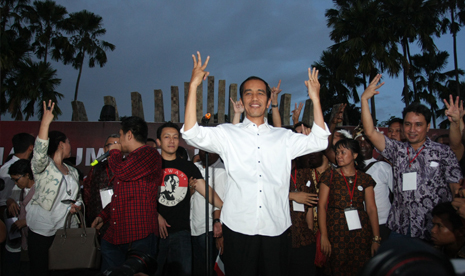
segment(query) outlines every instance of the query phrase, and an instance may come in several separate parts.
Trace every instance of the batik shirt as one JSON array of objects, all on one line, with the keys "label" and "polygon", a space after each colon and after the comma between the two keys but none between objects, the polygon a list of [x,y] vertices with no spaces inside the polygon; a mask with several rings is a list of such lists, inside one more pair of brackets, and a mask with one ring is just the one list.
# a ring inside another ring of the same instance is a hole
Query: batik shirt
[{"label": "batik shirt", "polygon": [[[415,151],[408,142],[401,142],[385,137],[385,149],[381,154],[389,160],[394,166],[394,198],[387,222],[388,228],[400,234],[407,235],[410,226],[411,237],[415,237],[423,239],[430,239],[430,230],[433,228],[431,212],[434,206],[443,202],[452,201],[452,196],[449,183],[458,183],[462,176],[461,170],[454,154],[448,146],[433,142],[427,137],[425,143]],[[416,172],[417,187],[416,190],[403,191],[403,173]]]}]

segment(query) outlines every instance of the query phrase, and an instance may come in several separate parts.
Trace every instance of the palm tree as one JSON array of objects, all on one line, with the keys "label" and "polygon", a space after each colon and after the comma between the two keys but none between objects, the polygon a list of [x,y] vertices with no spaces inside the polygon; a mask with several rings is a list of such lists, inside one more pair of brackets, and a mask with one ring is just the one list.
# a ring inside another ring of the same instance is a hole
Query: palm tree
[{"label": "palm tree", "polygon": [[[56,78],[56,71],[52,68],[50,63],[46,63],[42,61],[38,62],[34,62],[29,58],[24,59],[26,60],[20,62],[14,72],[6,81],[5,89],[8,96],[8,110],[14,120],[23,120],[23,114],[25,117],[25,121],[36,114],[35,107],[37,103],[39,119],[43,113],[43,108],[42,101],[46,101],[51,100],[56,102],[64,96],[56,91],[55,92],[55,87],[61,83],[61,80]],[[61,109],[56,105],[54,109],[54,113],[56,116],[62,114]]]},{"label": "palm tree", "polygon": [[383,16],[388,24],[387,29],[395,38],[395,42],[400,42],[402,49],[402,53],[401,62],[403,70],[403,79],[404,83],[403,94],[403,98],[406,106],[410,104],[411,100],[409,95],[410,89],[408,85],[408,79],[412,80],[413,88],[413,100],[418,101],[417,91],[413,73],[411,70],[411,64],[410,43],[417,42],[422,51],[436,52],[436,47],[433,40],[432,35],[439,35],[439,11],[436,0],[382,0],[380,6]]},{"label": "palm tree", "polygon": [[451,71],[443,73],[442,71],[446,66],[449,55],[445,50],[437,53],[431,52],[425,52],[421,54],[417,54],[412,57],[412,69],[416,76],[415,81],[419,90],[418,94],[419,98],[425,100],[430,105],[433,116],[433,125],[436,129],[436,113],[438,109],[437,101],[438,97],[445,96],[443,95],[451,92],[444,85],[447,80],[453,77],[454,73]]},{"label": "palm tree", "polygon": [[3,86],[6,79],[12,72],[19,61],[26,57],[30,49],[29,41],[30,39],[30,31],[22,25],[24,14],[28,7],[28,0],[0,0],[0,13],[1,17],[0,22],[0,114],[4,114],[8,110],[6,89]]},{"label": "palm tree", "polygon": [[[462,25],[465,24],[465,0],[445,0],[447,1],[442,1],[444,14],[441,25],[442,33],[449,31],[453,38],[453,44],[455,81],[459,84],[459,71],[457,57],[457,41],[456,37]],[[456,84],[456,95],[463,97],[460,92],[460,87]],[[451,13],[447,17],[447,12]]]},{"label": "palm tree", "polygon": [[58,41],[57,40],[64,38],[61,33],[63,22],[67,13],[66,8],[50,0],[44,1],[34,1],[31,8],[28,13],[28,17],[30,24],[29,29],[30,27],[31,32],[35,33],[35,38],[32,46],[37,57],[47,63],[48,55],[54,48],[52,58],[58,61],[60,58],[59,51],[56,50]]},{"label": "palm tree", "polygon": [[66,30],[73,35],[70,39],[72,45],[73,45],[75,54],[72,59],[65,58],[65,63],[70,62],[75,69],[79,70],[75,91],[74,101],[77,101],[79,84],[86,54],[88,55],[89,59],[88,66],[92,69],[96,63],[103,67],[107,61],[107,56],[104,50],[114,50],[115,46],[112,44],[103,40],[99,40],[98,38],[106,33],[106,29],[103,28],[102,17],[86,10],[83,11],[72,13],[65,24]]},{"label": "palm tree", "polygon": [[[398,62],[398,55],[397,46],[392,37],[390,37],[391,32],[387,28],[388,25],[381,13],[379,1],[373,0],[356,0],[344,1],[338,0],[333,2],[335,2],[337,9],[330,9],[326,11],[327,23],[328,27],[334,27],[330,34],[331,39],[337,43],[331,47],[337,51],[337,53],[344,64],[348,64],[355,65],[356,72],[362,76],[364,90],[367,86],[366,79],[369,78],[369,81],[379,72],[387,71],[390,76],[397,76],[400,69]],[[376,122],[376,112],[374,96],[371,101],[372,115]],[[355,74],[353,70],[347,74]]]}]

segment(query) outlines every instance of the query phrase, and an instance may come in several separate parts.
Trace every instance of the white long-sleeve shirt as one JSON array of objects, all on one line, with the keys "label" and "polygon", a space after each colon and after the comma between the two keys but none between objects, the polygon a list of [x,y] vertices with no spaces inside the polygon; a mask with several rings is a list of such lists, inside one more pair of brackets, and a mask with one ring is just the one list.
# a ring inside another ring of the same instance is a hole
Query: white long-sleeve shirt
[{"label": "white long-sleeve shirt", "polygon": [[269,125],[265,118],[265,123],[258,126],[246,118],[244,122],[236,125],[228,124],[222,124],[215,127],[201,127],[196,124],[192,129],[184,132],[184,126],[181,130],[183,138],[188,144],[209,152],[215,152],[223,159],[228,177],[221,217],[222,222],[233,231],[248,235],[278,236],[291,226],[288,196],[288,189],[292,159],[306,154],[323,150],[327,147],[329,132],[316,125],[315,124],[309,136],[293,132],[283,128],[276,128]]},{"label": "white long-sleeve shirt", "polygon": [[[205,233],[205,198],[199,192],[195,191],[191,197],[190,201],[191,205],[190,216],[191,236],[197,236],[201,235]],[[209,166],[209,187],[210,185],[223,201],[224,195],[224,190],[226,185],[227,179],[227,175],[223,164],[219,158],[217,161]],[[212,214],[215,210],[214,206],[209,203],[209,208],[210,212],[209,217],[209,231],[213,231],[213,219]],[[199,169],[206,182],[205,175],[205,168],[203,167],[201,162],[194,163]]]}]

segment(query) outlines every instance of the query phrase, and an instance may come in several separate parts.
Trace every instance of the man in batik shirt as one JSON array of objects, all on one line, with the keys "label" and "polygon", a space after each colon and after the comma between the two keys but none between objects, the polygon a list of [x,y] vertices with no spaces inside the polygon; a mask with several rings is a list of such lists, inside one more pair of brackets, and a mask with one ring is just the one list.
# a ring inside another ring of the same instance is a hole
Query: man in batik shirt
[{"label": "man in batik shirt", "polygon": [[426,136],[430,127],[431,111],[425,106],[415,102],[403,110],[403,130],[408,142],[402,142],[390,139],[375,130],[367,101],[379,92],[375,91],[385,83],[378,84],[381,75],[377,75],[363,94],[361,99],[362,113],[362,120],[366,135],[378,150],[394,165],[394,184],[393,188],[394,200],[388,217],[387,226],[392,231],[389,238],[406,236],[429,240],[431,236],[432,220],[432,208],[440,203],[452,200],[452,196],[460,188],[458,183],[462,176],[460,168],[454,154],[449,147],[432,141]]}]

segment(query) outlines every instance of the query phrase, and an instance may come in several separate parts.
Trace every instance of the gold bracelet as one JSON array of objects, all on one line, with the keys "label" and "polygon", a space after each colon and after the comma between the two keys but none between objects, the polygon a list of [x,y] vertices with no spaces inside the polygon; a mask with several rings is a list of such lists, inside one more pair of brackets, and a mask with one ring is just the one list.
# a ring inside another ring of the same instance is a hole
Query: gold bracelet
[{"label": "gold bracelet", "polygon": [[374,236],[372,241],[378,243],[382,242],[381,241],[381,237],[379,236]]}]

